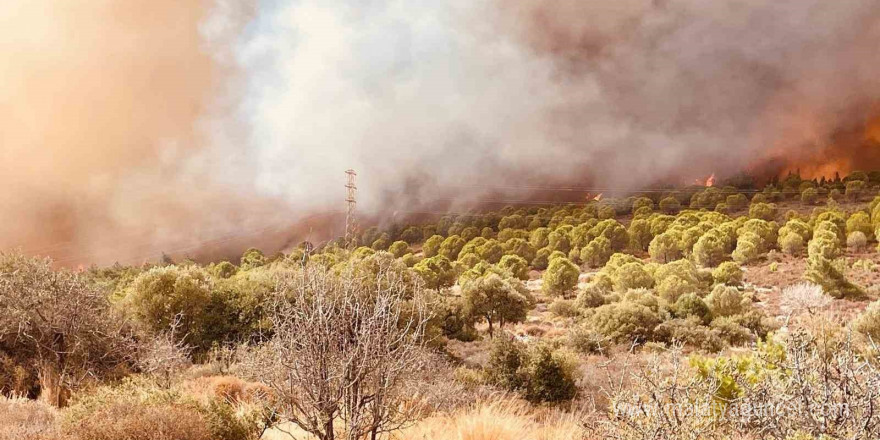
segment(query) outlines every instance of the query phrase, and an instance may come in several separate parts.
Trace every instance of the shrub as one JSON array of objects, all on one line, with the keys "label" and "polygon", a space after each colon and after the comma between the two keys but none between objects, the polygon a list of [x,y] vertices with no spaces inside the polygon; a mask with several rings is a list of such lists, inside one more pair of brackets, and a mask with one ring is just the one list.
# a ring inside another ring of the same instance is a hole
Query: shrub
[{"label": "shrub", "polygon": [[549,263],[549,258],[551,253],[548,248],[540,248],[536,253],[535,257],[531,263],[531,267],[537,270],[543,270],[547,268]]},{"label": "shrub", "polygon": [[805,189],[801,193],[801,199],[802,203],[812,205],[816,203],[818,199],[818,191],[814,188],[810,187]]},{"label": "shrub", "polygon": [[647,250],[653,237],[649,220],[645,219],[634,219],[630,224],[628,232],[631,242],[633,248],[640,250]]},{"label": "shrub", "polygon": [[775,219],[777,215],[777,208],[775,204],[761,203],[755,203],[753,202],[749,210],[749,216],[754,219],[761,219],[767,221],[771,221]]},{"label": "shrub", "polygon": [[218,323],[214,316],[215,308],[224,304],[224,299],[214,287],[211,277],[204,269],[194,266],[181,267],[175,266],[155,267],[139,275],[127,290],[126,302],[130,307],[130,311],[143,326],[156,333],[167,331],[175,324],[177,333],[188,344],[207,350],[216,340],[209,335],[217,333],[212,324]]},{"label": "shrub", "polygon": [[744,194],[739,193],[735,194],[727,195],[726,202],[731,212],[739,211],[743,209],[747,206],[749,202],[747,197]]},{"label": "shrub", "polygon": [[666,263],[680,259],[682,255],[679,245],[680,234],[671,231],[664,232],[654,237],[649,246],[649,254],[652,259],[659,263]]},{"label": "shrub", "polygon": [[387,249],[395,258],[399,258],[410,252],[409,245],[406,241],[396,241]]},{"label": "shrub", "polygon": [[736,319],[729,317],[717,317],[711,321],[710,327],[715,330],[721,339],[733,346],[742,346],[754,342],[755,338],[751,330],[739,324]]},{"label": "shrub", "polygon": [[743,281],[743,271],[736,263],[730,262],[725,262],[718,266],[712,273],[713,278],[716,284],[723,284],[731,286],[741,286]]},{"label": "shrub", "polygon": [[459,255],[466,243],[464,239],[457,235],[453,235],[448,237],[442,242],[438,251],[438,255],[440,255],[451,261],[457,260]]},{"label": "shrub", "polygon": [[498,264],[498,267],[512,275],[512,276],[521,280],[527,280],[528,278],[529,266],[527,261],[522,257],[515,255],[504,255]]},{"label": "shrub", "polygon": [[693,293],[680,296],[675,303],[673,307],[673,310],[676,316],[680,318],[687,318],[693,316],[698,318],[701,323],[705,325],[710,323],[712,320],[712,313],[707,304],[700,297]]},{"label": "shrub", "polygon": [[880,301],[875,301],[868,306],[865,310],[853,323],[853,329],[870,338],[875,343],[880,344]]},{"label": "shrub", "polygon": [[867,238],[863,232],[859,231],[851,232],[847,238],[847,247],[856,251],[862,251],[866,248],[867,244]]},{"label": "shrub", "polygon": [[388,233],[382,233],[379,237],[371,243],[371,248],[374,250],[385,250],[391,245],[391,241],[390,237]]},{"label": "shrub", "polygon": [[548,236],[548,243],[547,247],[552,251],[550,252],[557,251],[562,252],[567,255],[571,248],[570,241],[568,235],[564,232],[557,230],[552,232]]},{"label": "shrub", "polygon": [[605,304],[605,299],[601,292],[599,287],[592,283],[590,283],[579,293],[575,301],[575,305],[580,309],[591,309]]},{"label": "shrub", "polygon": [[226,279],[232,277],[237,273],[238,269],[235,265],[227,261],[223,261],[210,267],[210,271],[215,277],[220,278]]},{"label": "shrub", "polygon": [[646,288],[652,288],[654,285],[654,278],[644,268],[642,262],[631,262],[622,265],[616,272],[614,278],[614,290],[621,292],[625,292],[631,289]]},{"label": "shrub", "polygon": [[595,309],[590,319],[594,330],[616,342],[644,342],[651,339],[654,329],[661,321],[657,312],[644,305],[629,301],[624,301],[601,306]]},{"label": "shrub", "polygon": [[537,344],[529,354],[525,370],[527,381],[525,396],[527,400],[537,403],[544,402],[560,402],[573,399],[577,392],[573,366],[564,359],[559,353],[555,353],[545,344]]},{"label": "shrub", "polygon": [[865,191],[866,185],[865,181],[859,180],[853,180],[846,183],[845,195],[849,199],[853,201],[859,201],[862,197]]},{"label": "shrub", "polygon": [[549,243],[549,239],[550,229],[546,227],[539,227],[531,232],[529,240],[534,248],[539,249],[546,247]]},{"label": "shrub", "polygon": [[733,260],[741,264],[745,264],[756,260],[760,255],[759,243],[760,239],[756,234],[747,233],[740,237],[737,241],[736,249],[733,251],[732,256]]},{"label": "shrub", "polygon": [[569,300],[560,298],[552,302],[548,308],[550,312],[557,316],[564,317],[574,317],[579,315],[578,311],[575,304],[575,300]]},{"label": "shrub", "polygon": [[724,317],[741,314],[747,311],[750,307],[750,301],[742,295],[738,289],[734,287],[722,285],[718,284],[706,299],[706,303],[714,316]]},{"label": "shrub", "polygon": [[604,348],[610,345],[608,339],[594,331],[589,325],[579,325],[570,329],[566,338],[566,345],[577,352],[587,354],[601,353]]},{"label": "shrub", "polygon": [[725,240],[717,233],[710,231],[700,237],[697,241],[693,248],[693,256],[695,261],[700,265],[706,267],[712,267],[721,263],[726,257],[727,252]]},{"label": "shrub", "polygon": [[789,255],[799,255],[803,251],[804,243],[802,236],[794,232],[790,232],[784,235],[780,235],[779,244],[783,252]]},{"label": "shrub", "polygon": [[451,286],[455,283],[456,277],[455,271],[449,259],[442,255],[437,255],[433,257],[426,258],[419,262],[413,267],[413,271],[417,273],[425,283],[425,287],[432,289],[439,289]]},{"label": "shrub", "polygon": [[598,236],[581,249],[580,258],[583,263],[593,268],[601,267],[606,263],[613,253],[610,240],[603,236]]},{"label": "shrub", "polygon": [[659,202],[659,206],[660,210],[667,214],[674,214],[678,212],[681,207],[680,202],[675,198],[670,196],[663,199]]},{"label": "shrub", "polygon": [[[478,246],[476,250],[478,256],[482,259],[492,264],[498,263],[504,254],[504,250],[499,242],[493,239],[485,241],[482,245]],[[481,236],[480,239],[485,240]]]},{"label": "shrub", "polygon": [[655,340],[669,343],[682,343],[691,346],[696,347],[709,352],[717,352],[724,348],[724,342],[717,330],[701,325],[701,320],[697,317],[693,317],[687,318],[677,318],[662,323],[657,326],[655,330]]},{"label": "shrub", "polygon": [[536,255],[536,250],[527,240],[520,238],[514,238],[504,242],[503,247],[507,255],[516,255],[524,259],[528,262],[534,259]]},{"label": "shrub", "polygon": [[423,253],[426,258],[432,257],[438,254],[441,246],[444,240],[442,236],[438,235],[434,235],[426,240],[422,248]]},{"label": "shrub", "polygon": [[566,258],[552,258],[547,269],[542,276],[543,282],[542,288],[544,292],[553,295],[565,295],[570,293],[577,287],[578,279],[580,272],[576,265]]},{"label": "shrub", "polygon": [[514,391],[522,389],[525,383],[526,379],[524,374],[521,370],[527,359],[525,348],[522,344],[503,334],[502,336],[494,340],[490,351],[488,364],[486,368],[488,380],[497,386],[509,390]]}]

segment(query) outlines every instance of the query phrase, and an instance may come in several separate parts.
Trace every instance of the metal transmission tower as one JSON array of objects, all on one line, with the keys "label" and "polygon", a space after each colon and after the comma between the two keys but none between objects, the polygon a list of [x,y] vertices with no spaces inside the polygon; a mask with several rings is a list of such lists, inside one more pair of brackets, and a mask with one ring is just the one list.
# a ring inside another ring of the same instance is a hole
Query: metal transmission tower
[{"label": "metal transmission tower", "polygon": [[347,180],[346,189],[347,187],[347,209],[345,233],[345,245],[350,248],[355,247],[355,238],[357,226],[356,223],[356,214],[355,210],[356,206],[356,196],[357,188],[355,184],[356,172],[352,169],[346,170]]}]

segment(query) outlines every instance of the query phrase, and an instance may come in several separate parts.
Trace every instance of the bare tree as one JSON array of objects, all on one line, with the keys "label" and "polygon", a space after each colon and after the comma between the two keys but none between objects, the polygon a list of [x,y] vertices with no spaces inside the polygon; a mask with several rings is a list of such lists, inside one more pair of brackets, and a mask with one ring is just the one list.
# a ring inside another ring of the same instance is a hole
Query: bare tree
[{"label": "bare tree", "polygon": [[193,349],[183,342],[183,337],[178,336],[178,330],[183,317],[177,316],[168,330],[142,343],[135,364],[146,374],[154,376],[166,387],[170,387],[173,377],[191,364],[190,355]]},{"label": "bare tree", "polygon": [[279,415],[322,440],[334,440],[339,429],[350,440],[369,438],[398,429],[414,419],[416,413],[404,394],[405,384],[421,366],[424,331],[428,318],[419,286],[413,287],[411,278],[387,266],[374,271],[345,270],[341,275],[321,270],[303,270],[281,276],[273,309],[274,335],[267,343],[256,349],[244,363],[244,369],[274,390]]},{"label": "bare tree", "polygon": [[124,320],[114,319],[107,296],[74,272],[53,270],[49,259],[28,258],[20,254],[0,254],[0,349],[18,361],[37,370],[42,398],[55,406],[65,406],[70,389],[85,378],[106,372],[127,358],[129,339],[123,336]]}]

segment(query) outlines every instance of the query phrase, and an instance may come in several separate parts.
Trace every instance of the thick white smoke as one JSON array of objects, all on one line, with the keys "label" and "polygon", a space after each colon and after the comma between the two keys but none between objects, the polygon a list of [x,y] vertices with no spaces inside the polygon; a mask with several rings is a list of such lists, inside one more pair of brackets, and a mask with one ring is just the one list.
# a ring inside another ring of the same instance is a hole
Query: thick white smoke
[{"label": "thick white smoke", "polygon": [[35,250],[67,241],[68,261],[112,261],[116,254],[136,258],[166,249],[196,249],[205,241],[255,230],[343,206],[344,169],[359,171],[359,210],[383,215],[448,198],[469,202],[499,186],[582,184],[634,188],[668,180],[684,181],[714,172],[724,176],[779,158],[789,164],[814,164],[832,160],[841,167],[865,166],[878,158],[876,150],[838,140],[861,129],[880,101],[880,3],[863,0],[615,0],[365,0],[90,0],[71,0],[56,9],[50,0],[0,3],[0,21],[8,38],[0,39],[0,183],[11,189],[0,196],[0,247],[21,244]]}]

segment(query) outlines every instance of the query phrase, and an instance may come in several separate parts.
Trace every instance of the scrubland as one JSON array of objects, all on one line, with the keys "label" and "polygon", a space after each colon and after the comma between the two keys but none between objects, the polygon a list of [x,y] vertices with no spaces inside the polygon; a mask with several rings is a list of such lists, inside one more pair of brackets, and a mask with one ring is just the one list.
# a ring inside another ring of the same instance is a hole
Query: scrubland
[{"label": "scrubland", "polygon": [[0,439],[336,439],[759,439],[868,439],[880,437],[880,391],[876,340],[880,337],[880,253],[876,249],[880,227],[880,173],[854,173],[842,180],[805,180],[793,175],[762,188],[693,187],[580,204],[509,207],[496,211],[444,216],[431,223],[394,225],[362,231],[354,243],[332,242],[317,248],[307,242],[273,257],[251,248],[238,261],[201,264],[187,260],[71,271],[54,267],[50,261],[8,251],[0,259]]}]

